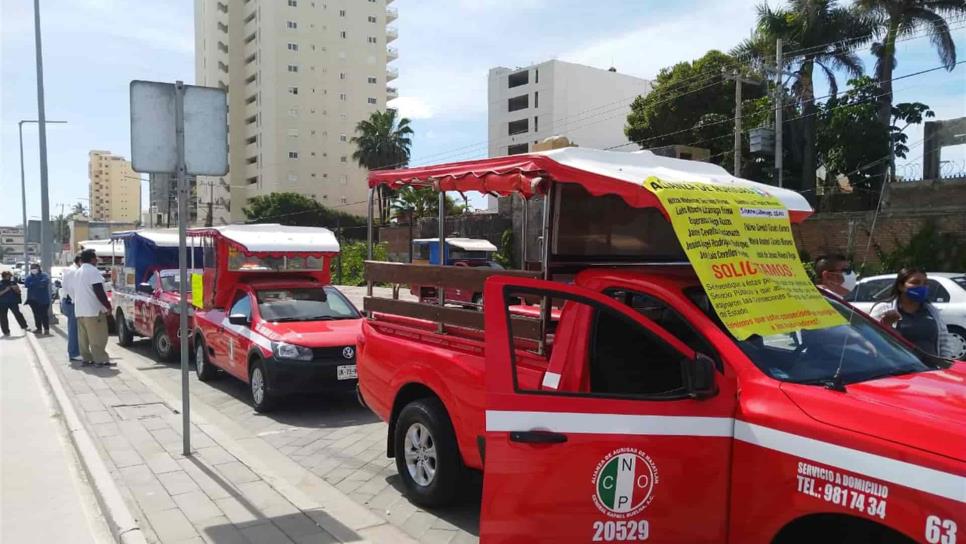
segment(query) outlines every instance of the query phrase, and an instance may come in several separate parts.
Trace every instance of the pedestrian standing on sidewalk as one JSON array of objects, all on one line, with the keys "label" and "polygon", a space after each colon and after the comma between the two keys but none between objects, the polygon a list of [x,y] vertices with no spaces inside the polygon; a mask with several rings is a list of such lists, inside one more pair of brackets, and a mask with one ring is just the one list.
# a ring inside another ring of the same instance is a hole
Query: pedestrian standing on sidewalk
[{"label": "pedestrian standing on sidewalk", "polygon": [[30,266],[29,273],[23,284],[27,289],[26,305],[30,306],[33,314],[35,327],[35,334],[40,335],[49,335],[49,316],[51,299],[50,282],[49,276],[42,271],[39,264],[35,263]]},{"label": "pedestrian standing on sidewalk", "polygon": [[75,315],[72,294],[72,286],[73,276],[80,267],[80,254],[74,257],[74,264],[64,271],[62,282],[62,291],[60,297],[60,311],[67,319],[68,327],[68,355],[69,361],[81,361],[78,339],[77,321]]},{"label": "pedestrian standing on sidewalk", "polygon": [[111,305],[104,289],[104,277],[94,265],[96,261],[96,252],[89,248],[81,253],[81,267],[71,276],[71,296],[78,325],[78,337],[80,354],[84,364],[94,364],[100,366],[111,364],[105,349],[108,337],[108,327],[107,316],[111,311]]},{"label": "pedestrian standing on sidewalk", "polygon": [[5,337],[10,335],[8,316],[8,311],[12,313],[21,329],[25,331],[29,331],[26,320],[22,314],[19,307],[21,303],[21,293],[19,285],[12,278],[12,274],[8,271],[3,271],[0,275],[0,329]]}]

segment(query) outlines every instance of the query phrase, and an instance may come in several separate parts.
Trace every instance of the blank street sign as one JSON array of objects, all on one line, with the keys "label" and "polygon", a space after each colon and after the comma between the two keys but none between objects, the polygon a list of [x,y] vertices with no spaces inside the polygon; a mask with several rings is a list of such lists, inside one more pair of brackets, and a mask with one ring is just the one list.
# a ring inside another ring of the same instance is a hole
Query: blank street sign
[{"label": "blank street sign", "polygon": [[[176,173],[178,168],[176,133],[176,85],[168,83],[141,81],[132,81],[130,88],[132,167],[138,173]],[[227,101],[225,91],[221,89],[196,86],[184,86],[184,133],[186,174],[219,176],[228,173],[227,120]]]}]

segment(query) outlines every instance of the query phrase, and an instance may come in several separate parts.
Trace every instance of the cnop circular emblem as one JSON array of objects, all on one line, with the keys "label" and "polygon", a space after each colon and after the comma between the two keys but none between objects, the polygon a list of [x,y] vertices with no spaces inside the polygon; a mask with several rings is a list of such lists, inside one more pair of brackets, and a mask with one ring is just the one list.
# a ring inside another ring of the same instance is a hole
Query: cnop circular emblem
[{"label": "cnop circular emblem", "polygon": [[653,499],[654,486],[659,482],[658,471],[654,461],[644,452],[634,448],[621,448],[608,453],[597,465],[593,475],[595,490],[593,501],[596,507],[603,513],[609,516],[622,519],[633,517],[647,507]]}]

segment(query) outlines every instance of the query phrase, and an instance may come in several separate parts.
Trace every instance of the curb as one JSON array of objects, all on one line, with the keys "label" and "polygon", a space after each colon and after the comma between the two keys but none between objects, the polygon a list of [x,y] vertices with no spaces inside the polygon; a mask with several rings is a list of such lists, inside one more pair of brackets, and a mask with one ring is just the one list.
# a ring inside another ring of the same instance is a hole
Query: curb
[{"label": "curb", "polygon": [[94,494],[116,541],[121,544],[146,544],[146,540],[137,522],[121,495],[116,483],[110,473],[87,430],[81,421],[48,356],[32,335],[28,335],[27,339],[63,417],[63,422],[83,468],[93,485]]},{"label": "curb", "polygon": [[[279,452],[272,446],[223,415],[193,394],[191,401],[191,422],[216,443],[272,487],[293,505],[314,519],[323,529],[344,542],[380,544],[416,544],[417,542],[400,529],[356,502],[333,486]],[[129,370],[169,406],[180,410],[181,404],[180,397],[169,391],[164,385],[132,365]],[[311,515],[312,511],[324,513],[322,518]],[[132,352],[127,352],[138,358],[143,357]],[[126,366],[128,359],[118,364]],[[328,524],[326,518],[334,520]]]}]

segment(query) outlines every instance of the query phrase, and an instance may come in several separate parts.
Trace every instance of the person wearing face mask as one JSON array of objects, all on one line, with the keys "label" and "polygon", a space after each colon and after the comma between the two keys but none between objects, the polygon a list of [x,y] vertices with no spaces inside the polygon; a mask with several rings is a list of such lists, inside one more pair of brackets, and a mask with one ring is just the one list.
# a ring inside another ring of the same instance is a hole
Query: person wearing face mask
[{"label": "person wearing face mask", "polygon": [[25,331],[29,331],[26,321],[19,308],[21,301],[21,291],[19,285],[13,280],[12,275],[9,271],[3,271],[0,277],[0,330],[5,337],[10,335],[8,316],[8,312],[12,313],[21,329]]},{"label": "person wearing face mask", "polygon": [[857,277],[849,261],[845,256],[836,254],[819,258],[814,265],[817,286],[841,297],[845,296],[855,288],[857,281]]},{"label": "person wearing face mask", "polygon": [[943,357],[953,357],[948,342],[948,332],[939,312],[928,300],[927,276],[925,271],[916,267],[905,267],[898,272],[889,300],[878,304],[872,308],[871,315],[885,325],[893,327],[907,340],[926,353]]},{"label": "person wearing face mask", "polygon": [[51,301],[50,282],[49,276],[42,271],[39,264],[31,264],[29,275],[23,282],[27,290],[26,305],[30,306],[34,317],[35,329],[35,334],[40,335],[49,335],[49,314]]}]

